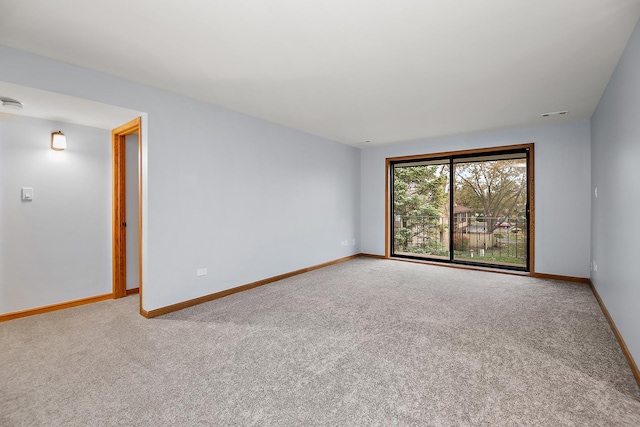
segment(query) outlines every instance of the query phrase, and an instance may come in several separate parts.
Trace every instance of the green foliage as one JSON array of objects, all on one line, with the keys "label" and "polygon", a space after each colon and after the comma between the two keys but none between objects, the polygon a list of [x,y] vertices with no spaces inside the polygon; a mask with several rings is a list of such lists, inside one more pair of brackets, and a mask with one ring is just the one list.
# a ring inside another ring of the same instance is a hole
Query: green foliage
[{"label": "green foliage", "polygon": [[478,251],[474,251],[474,258],[471,257],[470,251],[466,250],[455,251],[455,258],[469,260],[492,263],[519,265],[526,265],[526,241],[521,241],[516,243],[504,244],[496,245],[486,250],[484,256],[480,256]]},{"label": "green foliage", "polygon": [[410,242],[413,236],[411,229],[405,227],[401,227],[396,229],[394,237],[395,248],[397,249],[400,248],[404,250],[408,250]]},{"label": "green foliage", "polygon": [[[399,167],[394,168],[394,216],[398,218],[394,235],[394,242],[396,250],[433,254],[437,249],[439,236],[446,231],[446,225],[442,224],[443,208],[448,202],[448,195],[446,191],[448,182],[448,165],[440,166],[421,166]],[[417,235],[429,242],[416,246],[413,241]]]},{"label": "green foliage", "polygon": [[[449,253],[448,248],[443,246],[440,241],[432,239],[427,239],[424,243],[417,245],[408,245],[400,250],[404,252],[416,254],[423,254],[437,256],[441,256],[448,257]],[[398,247],[395,248],[398,250]]]},{"label": "green foliage", "polygon": [[440,247],[410,247],[406,252],[417,254],[424,254],[428,255],[437,256],[448,257],[449,253],[448,249]]},{"label": "green foliage", "polygon": [[413,167],[400,167],[394,168],[394,214],[402,216],[419,216],[438,217],[442,216],[442,209],[447,202],[448,196],[446,192],[447,182],[447,170],[439,171],[438,169],[446,168],[448,171],[448,166],[415,166]]}]

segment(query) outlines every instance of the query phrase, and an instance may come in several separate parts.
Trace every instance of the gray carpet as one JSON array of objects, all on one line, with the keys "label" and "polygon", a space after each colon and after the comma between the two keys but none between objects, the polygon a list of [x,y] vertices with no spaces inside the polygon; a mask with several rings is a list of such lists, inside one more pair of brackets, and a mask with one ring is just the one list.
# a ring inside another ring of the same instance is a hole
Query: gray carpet
[{"label": "gray carpet", "polygon": [[632,374],[589,288],[585,285],[382,260],[361,258],[147,321],[137,314],[137,296],[0,323],[0,424],[4,426],[244,426],[545,425],[640,426],[640,400]]}]

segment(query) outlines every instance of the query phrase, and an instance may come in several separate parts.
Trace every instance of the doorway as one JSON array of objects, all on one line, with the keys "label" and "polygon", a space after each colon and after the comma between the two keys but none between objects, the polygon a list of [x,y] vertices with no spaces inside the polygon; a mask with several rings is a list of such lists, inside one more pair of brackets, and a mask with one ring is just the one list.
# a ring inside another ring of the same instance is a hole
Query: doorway
[{"label": "doorway", "polygon": [[387,256],[474,265],[531,272],[533,261],[533,228],[531,223],[533,216],[533,143],[514,146],[387,159],[388,184],[391,190],[387,198]]},{"label": "doorway", "polygon": [[113,193],[113,298],[122,298],[129,294],[139,292],[142,299],[142,210],[141,151],[142,147],[141,118],[137,118],[117,128],[112,131]]}]

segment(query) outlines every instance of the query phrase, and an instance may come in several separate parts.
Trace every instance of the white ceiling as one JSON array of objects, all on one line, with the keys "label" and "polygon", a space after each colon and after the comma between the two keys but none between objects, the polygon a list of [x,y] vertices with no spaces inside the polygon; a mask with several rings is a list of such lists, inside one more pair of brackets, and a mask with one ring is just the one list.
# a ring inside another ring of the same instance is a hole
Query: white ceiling
[{"label": "white ceiling", "polygon": [[[484,130],[583,119],[589,119],[639,18],[640,0],[204,0],[113,0],[107,1],[65,0],[0,0],[0,44],[6,45],[199,99],[354,146],[366,140],[379,144]],[[541,112],[571,110],[567,116],[540,118]]]},{"label": "white ceiling", "polygon": [[76,124],[110,130],[141,116],[140,112],[110,105],[45,91],[4,82],[0,82],[0,96],[14,99],[23,103],[23,109],[19,110],[6,108],[0,105],[0,115],[7,114],[33,117],[60,122]]}]

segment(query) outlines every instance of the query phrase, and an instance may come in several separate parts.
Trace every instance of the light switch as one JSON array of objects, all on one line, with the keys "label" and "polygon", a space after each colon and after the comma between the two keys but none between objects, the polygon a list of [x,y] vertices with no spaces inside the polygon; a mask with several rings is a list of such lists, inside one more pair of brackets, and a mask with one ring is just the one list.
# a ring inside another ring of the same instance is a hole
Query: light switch
[{"label": "light switch", "polygon": [[25,201],[32,201],[33,199],[33,188],[31,187],[22,187],[22,200]]}]

